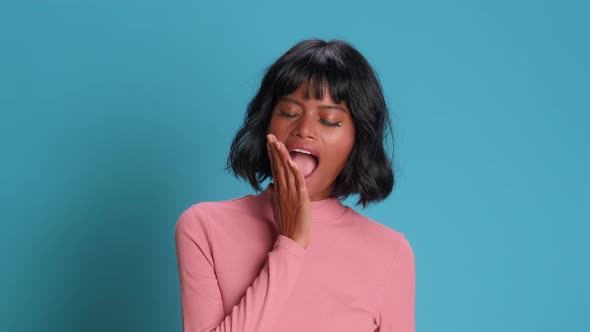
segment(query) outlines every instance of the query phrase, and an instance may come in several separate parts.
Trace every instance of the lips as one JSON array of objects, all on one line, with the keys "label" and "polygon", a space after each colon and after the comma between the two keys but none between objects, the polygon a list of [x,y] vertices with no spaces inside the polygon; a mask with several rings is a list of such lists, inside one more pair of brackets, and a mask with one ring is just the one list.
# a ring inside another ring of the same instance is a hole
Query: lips
[{"label": "lips", "polygon": [[312,156],[314,156],[318,162],[319,164],[319,151],[314,147],[308,144],[297,143],[287,144],[286,147],[290,154],[296,149],[303,150],[310,152]]}]

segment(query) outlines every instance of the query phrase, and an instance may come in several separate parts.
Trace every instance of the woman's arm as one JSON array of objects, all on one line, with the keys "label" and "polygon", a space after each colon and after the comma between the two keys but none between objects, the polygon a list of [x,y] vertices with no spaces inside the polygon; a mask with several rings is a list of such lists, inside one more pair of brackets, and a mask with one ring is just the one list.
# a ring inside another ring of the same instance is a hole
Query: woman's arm
[{"label": "woman's arm", "polygon": [[291,239],[282,235],[278,236],[272,251],[268,253],[268,258],[260,273],[246,290],[245,294],[228,315],[224,314],[223,303],[215,272],[208,231],[207,220],[198,203],[183,211],[176,224],[175,237],[181,296],[183,329],[186,332],[205,332],[270,331],[280,314],[282,307],[291,293],[305,258],[306,250]]},{"label": "woman's arm", "polygon": [[400,244],[394,259],[391,272],[393,273],[388,283],[381,308],[381,320],[378,332],[415,332],[415,263],[413,251],[410,244],[403,235],[400,240]]}]

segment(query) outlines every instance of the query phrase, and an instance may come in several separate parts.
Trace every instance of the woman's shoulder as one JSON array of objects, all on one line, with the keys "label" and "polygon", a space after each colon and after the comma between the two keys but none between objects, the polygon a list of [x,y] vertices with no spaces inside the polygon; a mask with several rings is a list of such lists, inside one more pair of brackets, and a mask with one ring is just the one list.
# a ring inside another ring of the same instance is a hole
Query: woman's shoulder
[{"label": "woman's shoulder", "polygon": [[373,239],[377,243],[387,243],[396,249],[402,242],[408,242],[406,235],[394,226],[387,225],[369,217],[351,208],[351,212],[353,223],[357,228],[357,232],[360,232],[367,238]]},{"label": "woman's shoulder", "polygon": [[190,207],[202,214],[227,216],[233,214],[244,214],[251,211],[261,203],[259,195],[251,194],[246,194],[241,196],[219,200],[202,201],[194,204]]},{"label": "woman's shoulder", "polygon": [[253,195],[252,194],[248,194],[239,197],[231,198],[220,200],[212,201],[214,200],[206,201],[201,201],[193,203],[189,208],[190,209],[196,210],[201,212],[219,210],[233,209],[242,207],[248,204],[248,202]]},{"label": "woman's shoulder", "polygon": [[184,227],[190,227],[198,224],[207,227],[208,220],[212,219],[216,219],[220,217],[225,219],[228,217],[243,215],[252,209],[252,206],[256,204],[254,201],[255,195],[251,194],[241,196],[227,199],[212,201],[214,200],[201,201],[193,203],[187,207],[182,211],[177,223]]}]

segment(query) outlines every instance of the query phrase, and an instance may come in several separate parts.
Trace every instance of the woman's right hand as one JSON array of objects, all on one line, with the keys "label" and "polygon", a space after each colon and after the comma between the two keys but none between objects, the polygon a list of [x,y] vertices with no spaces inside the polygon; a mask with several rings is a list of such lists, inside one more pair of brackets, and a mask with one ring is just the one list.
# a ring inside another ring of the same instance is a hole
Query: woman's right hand
[{"label": "woman's right hand", "polygon": [[296,163],[292,160],[286,147],[282,142],[278,141],[274,135],[270,134],[267,137],[267,150],[271,167],[273,183],[270,184],[272,200],[272,205],[274,217],[280,234],[288,237],[300,244],[303,248],[307,248],[311,240],[311,231],[312,227],[311,214],[311,204],[307,188],[307,184],[302,172],[298,168]]}]

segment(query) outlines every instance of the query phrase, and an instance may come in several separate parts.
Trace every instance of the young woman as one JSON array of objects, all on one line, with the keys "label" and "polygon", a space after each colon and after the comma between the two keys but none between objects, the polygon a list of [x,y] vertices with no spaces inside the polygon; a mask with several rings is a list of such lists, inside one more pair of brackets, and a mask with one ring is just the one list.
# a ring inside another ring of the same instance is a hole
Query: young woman
[{"label": "young woman", "polygon": [[[236,176],[246,179],[258,193],[219,202],[200,202],[189,207],[178,218],[175,234],[184,331],[264,332],[268,331],[415,332],[415,261],[410,243],[402,233],[368,218],[339,200],[358,193],[361,206],[385,199],[393,190],[394,174],[383,145],[385,124],[391,126],[386,105],[378,78],[365,58],[352,45],[340,40],[326,41],[314,39],[299,42],[267,69],[259,90],[248,105],[246,117],[231,146],[227,167]],[[269,176],[273,181],[263,190],[260,185]]]}]

